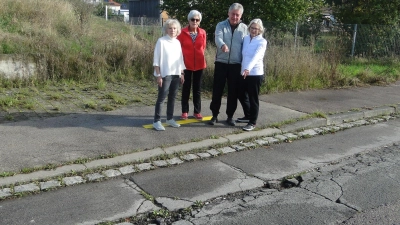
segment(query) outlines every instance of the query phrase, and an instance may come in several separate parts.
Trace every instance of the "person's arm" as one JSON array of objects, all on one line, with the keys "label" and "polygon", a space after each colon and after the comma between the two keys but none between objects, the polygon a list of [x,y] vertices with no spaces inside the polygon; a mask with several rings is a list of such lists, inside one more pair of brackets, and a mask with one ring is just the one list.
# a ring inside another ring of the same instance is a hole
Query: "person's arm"
[{"label": "person's arm", "polygon": [[156,81],[159,87],[162,87],[162,83],[163,83],[162,77],[160,71],[160,67],[158,66],[154,66],[155,73],[156,75],[155,74],[156,78]]},{"label": "person's arm", "polygon": [[229,50],[228,46],[225,43],[223,39],[224,35],[223,30],[223,23],[221,22],[217,24],[215,32],[215,42],[216,46],[224,52],[228,52]]},{"label": "person's arm", "polygon": [[161,54],[160,56],[161,50],[161,45],[159,40],[158,40],[155,47],[154,52],[153,64],[154,68],[154,76],[156,77],[156,81],[158,85],[158,86],[162,87],[162,77],[160,69],[160,62]]},{"label": "person's arm", "polygon": [[206,49],[207,37],[207,34],[205,30],[203,30],[204,32],[203,48],[203,53]]}]

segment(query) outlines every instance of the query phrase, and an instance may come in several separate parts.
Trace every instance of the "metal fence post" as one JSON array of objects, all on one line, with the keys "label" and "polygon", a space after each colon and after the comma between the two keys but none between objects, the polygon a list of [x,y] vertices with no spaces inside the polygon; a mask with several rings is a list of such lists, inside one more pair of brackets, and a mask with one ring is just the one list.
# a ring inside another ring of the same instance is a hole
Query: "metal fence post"
[{"label": "metal fence post", "polygon": [[354,57],[354,52],[356,40],[357,28],[357,24],[354,25],[353,40],[352,45],[351,56]]},{"label": "metal fence post", "polygon": [[294,46],[296,50],[297,44],[297,40],[298,26],[298,22],[296,22],[295,31],[295,41]]},{"label": "metal fence post", "polygon": [[106,5],[105,10],[105,19],[108,20],[108,5]]}]

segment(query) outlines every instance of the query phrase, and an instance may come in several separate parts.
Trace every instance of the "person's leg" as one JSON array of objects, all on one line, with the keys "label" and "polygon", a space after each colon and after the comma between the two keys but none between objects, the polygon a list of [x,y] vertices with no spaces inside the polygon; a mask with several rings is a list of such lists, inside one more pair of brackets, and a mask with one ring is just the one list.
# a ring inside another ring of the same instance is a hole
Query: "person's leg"
[{"label": "person's leg", "polygon": [[203,70],[193,71],[193,97],[194,113],[197,114],[201,112],[201,86],[202,80]]},{"label": "person's leg", "polygon": [[237,86],[238,84],[238,98],[240,103],[241,103],[244,115],[244,117],[240,118],[238,118],[237,122],[242,122],[248,120],[248,119],[250,116],[250,103],[247,89],[248,77],[245,79],[243,79],[243,75],[239,80]]},{"label": "person's leg", "polygon": [[227,75],[226,66],[227,64],[226,64],[218,62],[215,63],[214,76],[213,83],[212,100],[210,104],[210,110],[212,111],[213,117],[217,117],[218,116],[221,104],[222,97],[225,85],[226,79],[226,73]]},{"label": "person's leg", "polygon": [[249,123],[256,125],[258,117],[259,111],[259,96],[260,88],[262,84],[264,76],[249,76],[245,79],[249,78],[248,82],[247,89],[249,96],[250,108],[250,112]]},{"label": "person's leg", "polygon": [[193,71],[188,70],[184,70],[184,77],[185,81],[182,86],[182,92],[181,101],[182,113],[188,113],[189,111],[189,102],[191,85],[192,81],[191,80]]},{"label": "person's leg", "polygon": [[180,77],[177,75],[173,75],[169,77],[171,77],[171,80],[169,84],[169,90],[167,104],[167,120],[169,120],[173,119],[174,107],[176,95],[178,91],[180,82]]},{"label": "person's leg", "polygon": [[237,107],[238,93],[238,85],[239,79],[243,79],[240,73],[241,69],[241,65],[239,64],[230,64],[228,69],[228,73],[227,78],[228,88],[227,105],[226,112],[228,119],[233,117]]},{"label": "person's leg", "polygon": [[163,78],[163,82],[162,87],[159,87],[158,85],[158,96],[156,102],[155,108],[154,121],[152,122],[156,122],[161,120],[161,114],[162,106],[169,90],[169,88],[171,80],[171,76],[167,76]]}]

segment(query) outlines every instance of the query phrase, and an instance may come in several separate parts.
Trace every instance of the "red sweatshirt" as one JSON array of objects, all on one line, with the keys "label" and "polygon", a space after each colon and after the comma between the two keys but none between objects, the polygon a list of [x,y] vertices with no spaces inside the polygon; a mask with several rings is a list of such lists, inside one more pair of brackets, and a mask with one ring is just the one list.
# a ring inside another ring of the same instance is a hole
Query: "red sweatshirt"
[{"label": "red sweatshirt", "polygon": [[198,28],[198,34],[194,42],[193,42],[189,32],[188,27],[182,28],[181,34],[176,38],[180,41],[185,65],[187,70],[197,71],[206,68],[206,62],[204,54],[206,46],[206,33],[204,29]]}]

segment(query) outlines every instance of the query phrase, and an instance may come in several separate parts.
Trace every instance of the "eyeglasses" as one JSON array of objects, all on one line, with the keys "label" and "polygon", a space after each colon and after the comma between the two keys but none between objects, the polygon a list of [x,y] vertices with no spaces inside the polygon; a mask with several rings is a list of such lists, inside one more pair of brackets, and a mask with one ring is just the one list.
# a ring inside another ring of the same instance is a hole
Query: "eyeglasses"
[{"label": "eyeglasses", "polygon": [[249,28],[252,30],[261,30],[259,28],[251,27]]},{"label": "eyeglasses", "polygon": [[194,22],[199,22],[200,20],[201,19],[196,19],[192,18],[191,21]]}]

